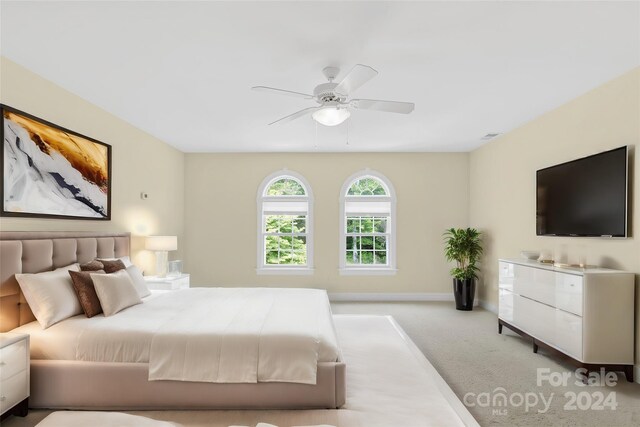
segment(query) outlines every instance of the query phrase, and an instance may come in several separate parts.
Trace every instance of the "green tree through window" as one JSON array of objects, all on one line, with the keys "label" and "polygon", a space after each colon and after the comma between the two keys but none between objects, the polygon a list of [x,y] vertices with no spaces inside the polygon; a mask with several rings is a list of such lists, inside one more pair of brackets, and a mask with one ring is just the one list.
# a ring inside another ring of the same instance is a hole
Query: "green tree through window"
[{"label": "green tree through window", "polygon": [[269,265],[280,264],[307,265],[307,250],[306,245],[307,241],[306,232],[306,227],[307,217],[300,215],[296,216],[290,215],[265,215],[265,264]]},{"label": "green tree through window", "polygon": [[340,262],[341,274],[394,274],[396,266],[395,247],[395,195],[391,183],[382,175],[373,171],[366,170],[349,177],[342,187],[341,200],[341,211]]},{"label": "green tree through window", "polygon": [[369,265],[387,265],[387,225],[389,221],[389,217],[374,217],[348,216],[346,222],[346,256],[345,260],[348,265],[356,265],[360,264]]},{"label": "green tree through window", "polygon": [[384,187],[380,181],[374,178],[369,177],[365,177],[357,180],[352,184],[348,191],[347,195],[352,196],[386,196],[387,192]]},{"label": "green tree through window", "polygon": [[306,194],[304,189],[302,185],[297,181],[291,178],[281,178],[271,184],[267,190],[267,196],[303,196]]},{"label": "green tree through window", "polygon": [[302,179],[286,174],[278,175],[274,174],[272,178],[266,178],[259,190],[259,214],[261,218],[260,235],[261,240],[258,257],[259,268],[267,269],[277,267],[281,270],[290,267],[294,270],[301,267],[312,267],[312,248],[311,250],[312,240],[310,235],[311,221],[310,203],[312,198]]}]

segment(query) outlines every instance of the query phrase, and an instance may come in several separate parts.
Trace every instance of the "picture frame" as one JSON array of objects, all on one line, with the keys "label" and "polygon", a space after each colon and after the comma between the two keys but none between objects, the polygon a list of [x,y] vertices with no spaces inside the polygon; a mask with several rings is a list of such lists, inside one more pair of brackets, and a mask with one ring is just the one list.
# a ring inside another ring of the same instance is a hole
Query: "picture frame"
[{"label": "picture frame", "polygon": [[2,122],[0,133],[3,143],[1,158],[3,181],[0,190],[2,205],[0,217],[15,217],[111,221],[112,175],[112,149],[111,145],[0,103]]}]

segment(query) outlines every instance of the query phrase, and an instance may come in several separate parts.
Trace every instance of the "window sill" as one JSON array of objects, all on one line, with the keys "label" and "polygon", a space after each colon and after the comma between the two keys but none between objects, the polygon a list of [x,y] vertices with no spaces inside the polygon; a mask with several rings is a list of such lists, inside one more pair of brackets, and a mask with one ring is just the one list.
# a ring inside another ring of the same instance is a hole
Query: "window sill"
[{"label": "window sill", "polygon": [[305,267],[297,268],[284,268],[280,267],[276,268],[261,268],[256,268],[256,275],[314,275],[314,269]]},{"label": "window sill", "polygon": [[387,276],[396,275],[398,270],[394,268],[340,268],[339,271],[341,276]]}]

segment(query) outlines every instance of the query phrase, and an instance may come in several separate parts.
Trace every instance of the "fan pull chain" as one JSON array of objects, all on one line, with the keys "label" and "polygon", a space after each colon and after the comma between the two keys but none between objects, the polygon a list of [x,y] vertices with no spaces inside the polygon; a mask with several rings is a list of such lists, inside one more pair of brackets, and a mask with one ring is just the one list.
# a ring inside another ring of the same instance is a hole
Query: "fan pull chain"
[{"label": "fan pull chain", "polygon": [[315,135],[314,150],[316,150],[318,149],[318,145],[317,141],[318,137],[318,122],[314,120],[315,124]]},{"label": "fan pull chain", "polygon": [[349,138],[350,136],[350,120],[347,119],[347,133],[346,146],[349,146],[350,144]]}]

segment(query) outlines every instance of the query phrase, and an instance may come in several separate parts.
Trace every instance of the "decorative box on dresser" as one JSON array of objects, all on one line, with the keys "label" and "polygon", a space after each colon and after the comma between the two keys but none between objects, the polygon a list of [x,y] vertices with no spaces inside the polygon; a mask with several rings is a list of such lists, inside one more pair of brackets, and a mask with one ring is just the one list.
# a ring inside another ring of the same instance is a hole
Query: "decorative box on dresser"
[{"label": "decorative box on dresser", "polygon": [[6,333],[0,334],[0,419],[3,419],[12,414],[22,416],[26,416],[28,412],[28,398],[30,394],[30,356],[29,335],[24,334]]},{"label": "decorative box on dresser", "polygon": [[190,286],[190,274],[182,274],[178,276],[168,276],[164,277],[150,276],[145,276],[145,280],[150,290],[173,290],[189,288]]},{"label": "decorative box on dresser", "polygon": [[623,371],[628,381],[633,381],[634,354],[634,274],[615,270],[596,268],[565,268],[542,264],[535,261],[505,259],[499,261],[499,308],[498,329],[501,334],[503,326],[533,339],[533,351],[537,352],[539,345],[543,345],[567,356],[576,364],[590,371],[602,368],[613,371]]}]

